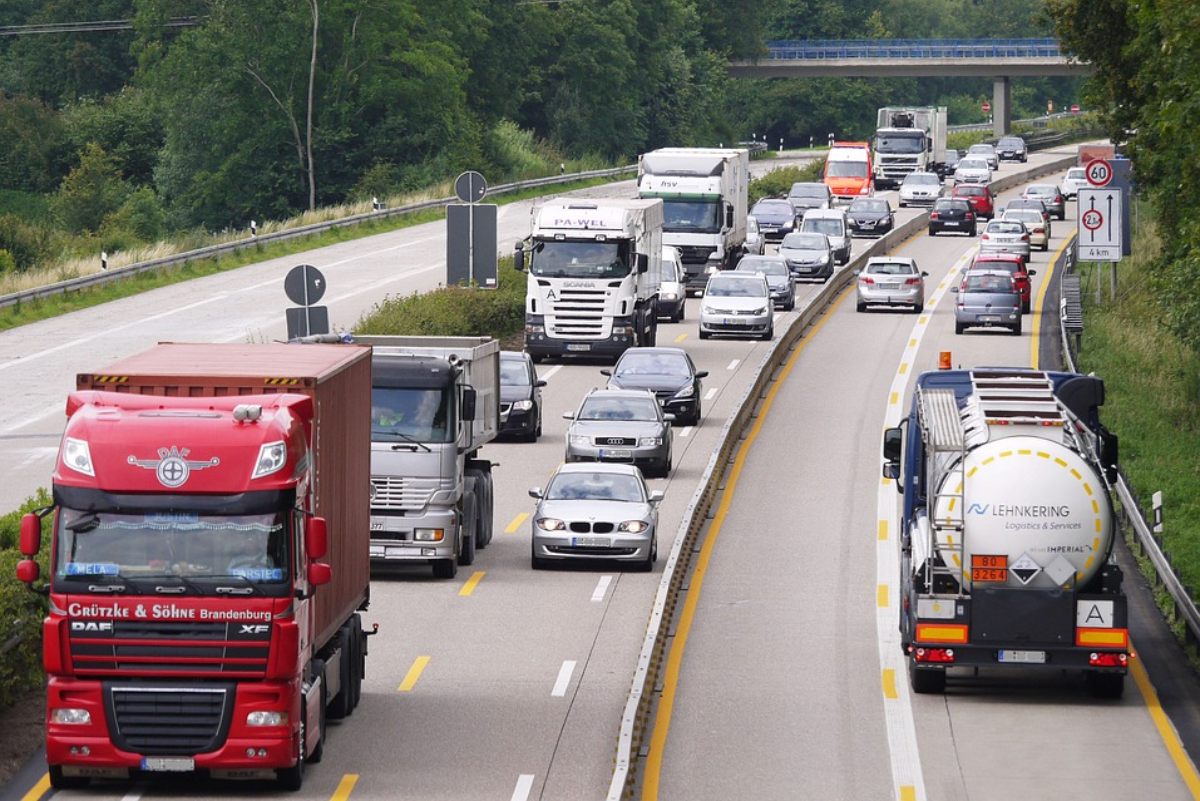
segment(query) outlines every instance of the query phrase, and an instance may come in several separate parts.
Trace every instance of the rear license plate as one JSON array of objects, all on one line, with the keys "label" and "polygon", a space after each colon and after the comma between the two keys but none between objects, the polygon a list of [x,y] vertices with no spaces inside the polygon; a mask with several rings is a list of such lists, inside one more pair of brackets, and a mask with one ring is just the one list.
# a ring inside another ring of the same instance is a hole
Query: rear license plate
[{"label": "rear license plate", "polygon": [[956,226],[960,225],[963,221],[950,219],[944,221],[943,224],[947,226]]},{"label": "rear license plate", "polygon": [[582,547],[611,547],[611,538],[605,537],[572,537],[572,545]]},{"label": "rear license plate", "polygon": [[1012,650],[1000,650],[998,653],[998,662],[1008,663],[1043,664],[1046,662],[1046,652],[1042,651]]},{"label": "rear license plate", "polygon": [[568,351],[585,352],[590,351],[590,343],[569,343],[565,346]]},{"label": "rear license plate", "polygon": [[880,289],[885,290],[894,290],[899,289],[899,284],[893,283],[881,283],[879,286]]},{"label": "rear license plate", "polygon": [[608,448],[608,449],[599,449],[599,458],[603,459],[607,458],[616,459],[631,459],[633,455],[631,449],[616,449]]},{"label": "rear license plate", "polygon": [[181,757],[143,757],[141,761],[141,770],[151,772],[192,772],[195,768],[193,758]]},{"label": "rear license plate", "polygon": [[1000,322],[1000,317],[995,315],[983,315],[979,318],[981,322]]}]

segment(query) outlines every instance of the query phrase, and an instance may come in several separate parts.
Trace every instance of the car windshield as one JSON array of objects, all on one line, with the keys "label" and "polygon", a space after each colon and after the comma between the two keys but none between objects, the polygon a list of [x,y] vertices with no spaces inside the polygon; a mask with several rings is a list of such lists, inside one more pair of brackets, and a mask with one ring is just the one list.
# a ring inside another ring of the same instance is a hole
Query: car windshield
[{"label": "car windshield", "polygon": [[757,258],[745,257],[737,265],[736,270],[740,272],[757,272],[765,275],[786,276],[791,275],[785,261],[769,258]]},{"label": "car windshield", "polygon": [[986,193],[983,187],[973,187],[965,186],[963,187],[956,187],[954,191],[956,194],[966,196],[984,196]]},{"label": "car windshield", "polygon": [[681,231],[714,233],[721,230],[721,207],[719,201],[683,200],[665,200],[663,207],[663,230],[677,232]]},{"label": "car windshield", "polygon": [[1019,262],[1005,260],[991,259],[979,259],[975,261],[975,266],[988,270],[1003,271],[1011,273],[1017,273],[1023,271]]},{"label": "car windshield", "polygon": [[253,583],[281,583],[289,578],[289,542],[286,512],[237,515],[184,512],[139,512],[127,509],[121,513],[86,511],[61,507],[56,524],[57,550],[55,580],[80,580],[98,582],[106,580],[179,577],[189,579],[240,577]]},{"label": "car windshield", "polygon": [[593,396],[585,400],[576,418],[580,420],[638,421],[658,421],[658,403],[652,398],[600,396]]},{"label": "car windshield", "polygon": [[527,365],[523,360],[513,359],[500,359],[500,385],[515,386],[527,386],[531,383]]},{"label": "car windshield", "polygon": [[1025,233],[1025,228],[1022,222],[1015,221],[994,221],[988,224],[987,233],[1014,234],[1020,234]]},{"label": "car windshield", "polygon": [[844,235],[844,226],[841,219],[833,218],[820,218],[806,217],[802,225],[802,231],[809,232],[821,233],[831,237],[840,237]]},{"label": "car windshield", "polygon": [[534,245],[530,270],[533,275],[558,278],[603,279],[622,278],[630,274],[631,269],[628,262],[628,242],[570,241],[556,241],[539,241]]},{"label": "car windshield", "polygon": [[958,169],[969,170],[984,170],[989,169],[988,164],[984,159],[964,159],[959,162]]},{"label": "car windshield", "polygon": [[789,193],[789,197],[794,197],[798,198],[802,197],[822,199],[828,199],[829,189],[822,184],[805,184],[801,183],[793,185]]},{"label": "car windshield", "polygon": [[1085,172],[1084,168],[1070,168],[1065,176],[1069,179],[1082,181],[1085,180]]},{"label": "car windshield", "polygon": [[751,212],[755,214],[761,214],[769,216],[777,216],[782,215],[791,217],[794,213],[789,203],[784,200],[765,200],[757,202]]},{"label": "car windshield", "polygon": [[867,165],[865,161],[831,161],[826,163],[826,176],[831,177],[842,177],[867,178]]},{"label": "car windshield", "polygon": [[614,371],[614,375],[619,376],[653,375],[658,376],[689,377],[691,372],[686,356],[679,353],[641,353],[628,350],[625,355],[621,358]]},{"label": "car windshield", "polygon": [[450,392],[442,388],[407,388],[373,387],[371,419],[372,429],[372,442],[450,442],[452,429],[451,423]]},{"label": "car windshield", "polygon": [[643,488],[640,481],[634,476],[621,473],[597,472],[564,472],[556,475],[552,480],[544,495],[546,500],[611,500],[637,503],[645,500]]},{"label": "car windshield", "polygon": [[950,211],[955,210],[966,211],[970,205],[964,200],[957,201],[949,200],[940,200],[934,205],[934,210],[939,211]]},{"label": "car windshield", "polygon": [[1054,196],[1057,192],[1057,187],[1050,185],[1030,185],[1026,190],[1025,194],[1031,196]]},{"label": "car windshield", "polygon": [[767,286],[760,280],[752,280],[721,276],[711,278],[705,290],[705,296],[724,297],[765,297],[767,293]]},{"label": "car windshield", "polygon": [[798,250],[825,250],[828,246],[828,239],[824,234],[816,233],[794,233],[786,236],[779,247],[784,248]]},{"label": "car windshield", "polygon": [[1001,138],[996,147],[1005,148],[1021,148],[1024,144],[1022,140],[1017,138]]},{"label": "car windshield", "polygon": [[1039,223],[1043,222],[1042,215],[1037,210],[1020,209],[1011,211],[1005,213],[1005,220],[1014,220],[1024,222],[1032,222]]},{"label": "car windshield", "polygon": [[904,178],[903,185],[940,185],[940,181],[937,176],[929,173],[912,173]]},{"label": "car windshield", "polygon": [[993,146],[986,144],[977,144],[969,147],[967,153],[990,154],[994,152]]},{"label": "car windshield", "polygon": [[873,199],[855,199],[849,207],[849,212],[875,212],[886,213],[888,206],[886,201]]},{"label": "car windshield", "polygon": [[918,131],[911,134],[889,134],[885,136],[876,136],[874,143],[874,150],[879,153],[908,154],[915,154],[925,152],[925,138],[923,133]]},{"label": "car windshield", "polygon": [[866,270],[867,274],[902,275],[911,275],[916,273],[915,268],[911,264],[903,262],[878,262],[878,263],[868,263]]},{"label": "car windshield", "polygon": [[964,281],[963,289],[967,292],[981,292],[1004,293],[1013,291],[1013,283],[1010,275],[968,273]]}]

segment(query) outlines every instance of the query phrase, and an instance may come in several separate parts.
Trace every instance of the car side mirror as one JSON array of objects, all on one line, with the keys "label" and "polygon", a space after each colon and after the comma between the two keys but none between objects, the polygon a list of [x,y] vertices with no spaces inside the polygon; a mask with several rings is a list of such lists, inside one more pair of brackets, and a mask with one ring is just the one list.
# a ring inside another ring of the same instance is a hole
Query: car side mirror
[{"label": "car side mirror", "polygon": [[534,388],[540,388],[546,386],[548,382],[544,379],[540,379],[534,382]]},{"label": "car side mirror", "polygon": [[41,519],[38,514],[31,512],[24,515],[21,520],[19,549],[21,554],[32,559],[39,553],[41,541]]},{"label": "car side mirror", "polygon": [[664,491],[659,490],[655,490],[649,493],[649,499],[650,503],[655,504],[659,503],[664,499],[665,495]]},{"label": "car side mirror", "polygon": [[308,565],[307,572],[308,583],[314,587],[324,585],[330,583],[332,579],[332,570],[329,564],[314,562]]},{"label": "car side mirror", "polygon": [[929,273],[926,271],[921,271],[921,276],[924,277],[929,277]]},{"label": "car side mirror", "polygon": [[612,373],[611,369],[604,368],[606,369],[600,369],[600,373],[605,376],[611,377]]},{"label": "car side mirror", "polygon": [[541,499],[543,496],[543,491],[541,487],[533,487],[528,490],[529,497],[536,499]]},{"label": "car side mirror", "polygon": [[317,516],[313,516],[308,519],[305,534],[305,546],[309,560],[318,560],[326,556],[328,549],[328,541],[327,522],[325,518]]},{"label": "car side mirror", "polygon": [[949,288],[950,293],[957,294],[959,291],[959,287],[955,286],[953,286]]},{"label": "car side mirror", "polygon": [[1027,274],[1031,276],[1036,275],[1036,270],[1032,269],[1027,269]]},{"label": "car side mirror", "polygon": [[562,418],[568,420],[573,420],[575,416],[575,412],[568,411],[562,413]]},{"label": "car side mirror", "polygon": [[663,415],[664,420],[669,423],[675,421],[676,415],[672,413],[667,413]]},{"label": "car side mirror", "polygon": [[709,376],[709,371],[705,370],[696,372],[696,378],[702,379]]}]

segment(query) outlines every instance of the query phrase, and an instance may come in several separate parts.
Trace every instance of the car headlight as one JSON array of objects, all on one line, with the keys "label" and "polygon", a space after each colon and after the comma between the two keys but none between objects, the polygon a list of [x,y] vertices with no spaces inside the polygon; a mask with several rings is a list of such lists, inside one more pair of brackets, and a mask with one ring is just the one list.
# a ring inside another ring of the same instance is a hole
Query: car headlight
[{"label": "car headlight", "polygon": [[272,726],[283,726],[288,724],[289,718],[287,712],[275,711],[264,711],[260,710],[248,713],[246,719],[246,724],[253,727]]},{"label": "car headlight", "polygon": [[529,399],[523,399],[515,402],[512,407],[514,410],[525,411],[532,409],[534,403]]},{"label": "car headlight", "polygon": [[618,526],[618,532],[638,534],[644,532],[649,529],[649,524],[644,521],[638,520],[621,522]]},{"label": "car headlight", "polygon": [[828,263],[829,259],[830,258],[828,254],[824,254],[819,257],[818,262],[822,264]]},{"label": "car headlight", "polygon": [[762,315],[768,312],[768,306],[764,306],[756,309],[752,311],[752,314],[757,315]]},{"label": "car headlight", "polygon": [[639,437],[638,442],[639,446],[657,446],[662,444],[662,437]]},{"label": "car headlight", "polygon": [[675,393],[673,397],[676,398],[686,398],[694,395],[695,389],[694,384],[688,384]]},{"label": "car headlight", "polygon": [[568,439],[571,445],[586,446],[591,444],[590,436],[582,435],[569,435]]},{"label": "car headlight", "polygon": [[539,528],[548,531],[561,531],[566,529],[566,524],[562,519],[548,518],[540,518],[535,521]]},{"label": "car headlight", "polygon": [[440,542],[444,536],[444,530],[440,528],[418,528],[414,530],[413,537],[414,541],[431,542]]}]

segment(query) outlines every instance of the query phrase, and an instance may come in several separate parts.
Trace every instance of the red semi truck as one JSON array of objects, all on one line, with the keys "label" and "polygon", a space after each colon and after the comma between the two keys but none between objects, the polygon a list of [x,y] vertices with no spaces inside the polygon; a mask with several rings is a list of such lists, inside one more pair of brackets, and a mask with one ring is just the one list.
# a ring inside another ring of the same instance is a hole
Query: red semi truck
[{"label": "red semi truck", "polygon": [[[369,534],[371,347],[339,345],[262,344],[258,345],[160,344],[97,373],[81,374],[65,408],[68,418],[53,477],[54,498],[48,616],[44,623],[44,666],[48,676],[46,755],[53,787],[79,787],[94,777],[121,778],[136,773],[204,771],[216,778],[275,778],[284,789],[299,789],[306,761],[317,762],[323,751],[326,720],[349,716],[359,699],[367,649],[360,613],[369,601]],[[40,514],[29,514],[22,522],[21,547],[27,558],[39,553]],[[18,577],[31,585],[40,578],[37,563],[28,558],[18,566]]]}]

